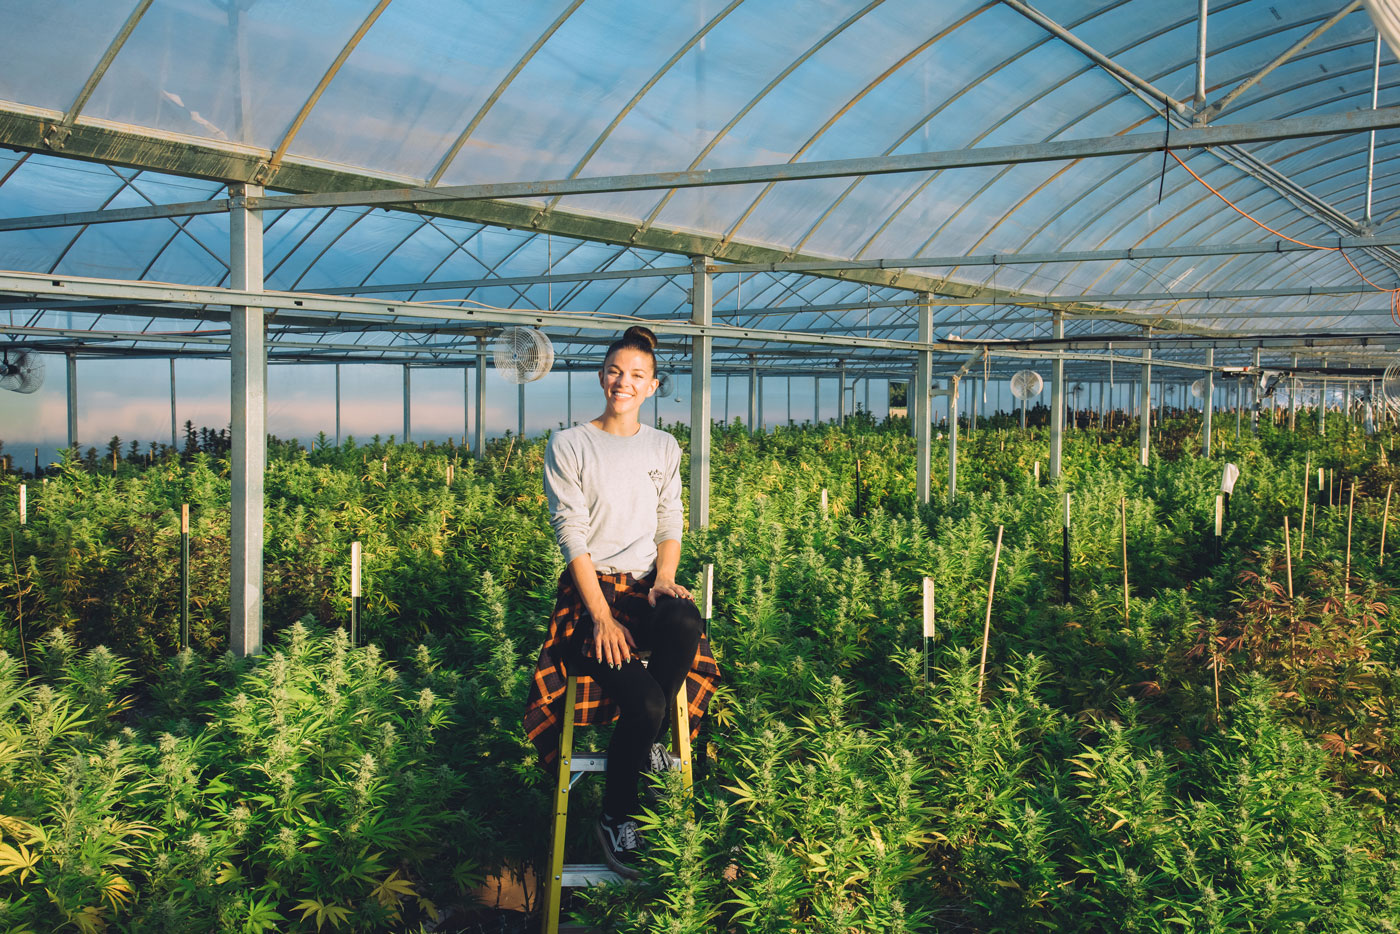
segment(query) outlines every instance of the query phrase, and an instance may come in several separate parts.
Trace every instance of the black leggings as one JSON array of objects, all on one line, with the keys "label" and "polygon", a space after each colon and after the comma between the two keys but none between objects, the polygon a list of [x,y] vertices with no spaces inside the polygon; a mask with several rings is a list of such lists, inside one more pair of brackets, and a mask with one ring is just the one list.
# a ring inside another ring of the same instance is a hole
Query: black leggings
[{"label": "black leggings", "polygon": [[575,672],[594,678],[619,708],[619,718],[609,745],[603,811],[613,818],[630,817],[638,812],[638,780],[647,763],[651,745],[658,741],[667,724],[667,712],[691,669],[702,630],[702,619],[693,601],[667,596],[658,596],[655,609],[643,600],[630,602],[629,630],[639,650],[650,650],[651,656],[646,667],[634,656],[617,669],[578,654],[569,662]]}]

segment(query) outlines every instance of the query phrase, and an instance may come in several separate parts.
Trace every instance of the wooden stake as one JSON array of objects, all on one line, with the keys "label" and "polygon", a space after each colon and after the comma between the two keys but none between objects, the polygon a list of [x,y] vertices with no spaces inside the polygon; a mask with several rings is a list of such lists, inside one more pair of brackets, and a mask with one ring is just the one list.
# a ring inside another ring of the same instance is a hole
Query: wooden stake
[{"label": "wooden stake", "polygon": [[190,641],[189,622],[190,587],[190,540],[189,503],[183,503],[181,510],[181,564],[180,568],[181,588],[181,612],[180,645],[182,650],[189,648]]},{"label": "wooden stake", "polygon": [[1288,517],[1284,516],[1284,522],[1285,544],[1285,552],[1287,561],[1288,589],[1288,594],[1290,602],[1294,599],[1292,568],[1290,533]]},{"label": "wooden stake", "polygon": [[936,594],[934,580],[930,577],[924,577],[922,582],[923,594],[923,637],[922,641],[924,664],[924,681],[928,683],[930,679],[929,658],[929,644],[936,636]]},{"label": "wooden stake", "polygon": [[1394,483],[1393,480],[1388,486],[1387,491],[1381,533],[1378,564],[1383,567],[1384,561],[1384,551],[1391,497],[1393,491]]},{"label": "wooden stake", "polygon": [[361,603],[361,543],[353,540],[351,555],[351,611],[350,632],[351,644],[355,646],[359,645],[359,638]]},{"label": "wooden stake", "polygon": [[1352,532],[1355,496],[1355,481],[1350,489],[1348,515],[1347,538],[1345,570],[1344,596],[1349,596]]},{"label": "wooden stake", "polygon": [[1122,521],[1122,552],[1123,584],[1125,627],[1129,624],[1129,584],[1127,550],[1126,509],[1126,498],[1124,497],[1119,499]]},{"label": "wooden stake", "polygon": [[987,604],[984,626],[984,633],[979,672],[978,694],[980,703],[982,702],[986,662],[988,651],[992,606],[1000,553],[1002,544],[1003,526],[999,526],[995,549],[993,566],[989,584]]},{"label": "wooden stake", "polygon": [[[19,523],[22,527],[27,524],[27,488],[26,484],[21,483],[19,487],[19,498],[18,503]],[[18,586],[18,580],[15,585]]]}]

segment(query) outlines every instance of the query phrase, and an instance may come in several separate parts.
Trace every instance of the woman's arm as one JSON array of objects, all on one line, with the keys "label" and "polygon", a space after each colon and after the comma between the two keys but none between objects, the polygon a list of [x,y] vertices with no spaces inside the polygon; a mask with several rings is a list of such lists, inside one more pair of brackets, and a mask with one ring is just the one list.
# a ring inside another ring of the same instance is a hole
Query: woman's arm
[{"label": "woman's arm", "polygon": [[631,658],[630,648],[635,648],[635,641],[629,631],[615,620],[597,578],[597,574],[590,553],[583,553],[569,562],[568,567],[585,606],[593,620],[595,649],[599,662],[617,667]]}]

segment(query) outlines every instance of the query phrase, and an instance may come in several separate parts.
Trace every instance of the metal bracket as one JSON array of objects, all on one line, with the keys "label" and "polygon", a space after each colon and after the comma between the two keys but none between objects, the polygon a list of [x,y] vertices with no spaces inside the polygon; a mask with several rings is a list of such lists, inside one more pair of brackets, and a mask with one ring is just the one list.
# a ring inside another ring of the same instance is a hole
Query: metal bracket
[{"label": "metal bracket", "polygon": [[62,150],[72,132],[72,127],[64,124],[43,124],[42,142],[47,148],[57,151]]}]

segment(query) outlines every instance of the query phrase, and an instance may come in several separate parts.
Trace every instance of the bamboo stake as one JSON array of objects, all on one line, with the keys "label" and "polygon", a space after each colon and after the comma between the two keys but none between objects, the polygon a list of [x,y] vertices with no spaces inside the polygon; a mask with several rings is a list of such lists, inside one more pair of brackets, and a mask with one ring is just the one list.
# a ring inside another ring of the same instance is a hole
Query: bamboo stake
[{"label": "bamboo stake", "polygon": [[1349,499],[1345,575],[1344,596],[1349,596],[1352,532],[1355,496],[1355,482],[1350,486]]},{"label": "bamboo stake", "polygon": [[1393,480],[1388,486],[1387,490],[1381,534],[1379,552],[1379,566],[1383,566],[1384,562],[1384,551],[1391,497],[1393,490],[1394,484]]},{"label": "bamboo stake", "polygon": [[1123,584],[1125,627],[1129,624],[1129,588],[1127,546],[1126,511],[1126,497],[1121,497],[1120,502],[1120,508],[1122,519],[1122,552]]},{"label": "bamboo stake", "polygon": [[1296,622],[1294,618],[1294,609],[1293,605],[1294,597],[1290,534],[1288,517],[1284,515],[1285,551],[1287,565],[1289,606],[1290,646],[1290,657],[1293,664],[1296,669]]},{"label": "bamboo stake", "polygon": [[1003,526],[999,526],[995,549],[993,566],[989,584],[987,604],[984,626],[984,633],[979,673],[978,695],[980,704],[982,702],[986,663],[989,641],[992,606],[1000,553],[1002,545]]}]

